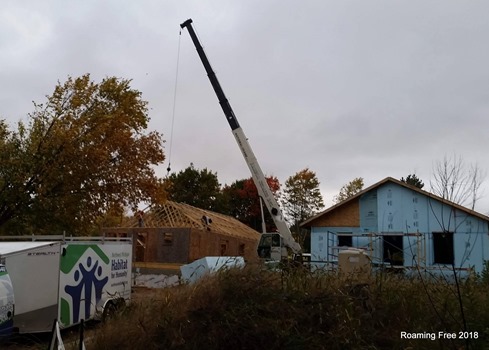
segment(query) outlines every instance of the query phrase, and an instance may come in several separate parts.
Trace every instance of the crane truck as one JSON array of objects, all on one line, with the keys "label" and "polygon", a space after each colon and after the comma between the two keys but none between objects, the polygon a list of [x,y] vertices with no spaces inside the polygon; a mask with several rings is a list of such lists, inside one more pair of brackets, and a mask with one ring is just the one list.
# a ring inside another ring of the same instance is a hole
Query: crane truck
[{"label": "crane truck", "polygon": [[206,71],[211,84],[217,96],[219,102],[237,143],[250,170],[259,195],[262,199],[271,215],[278,232],[264,233],[262,234],[258,244],[257,251],[259,257],[268,261],[278,262],[288,259],[289,254],[289,250],[295,255],[300,255],[301,251],[301,247],[294,239],[289,228],[286,223],[282,212],[268,184],[259,164],[245,135],[243,130],[240,126],[228,100],[225,95],[205,53],[192,26],[192,20],[188,19],[179,26],[183,29],[187,28],[189,34]]}]

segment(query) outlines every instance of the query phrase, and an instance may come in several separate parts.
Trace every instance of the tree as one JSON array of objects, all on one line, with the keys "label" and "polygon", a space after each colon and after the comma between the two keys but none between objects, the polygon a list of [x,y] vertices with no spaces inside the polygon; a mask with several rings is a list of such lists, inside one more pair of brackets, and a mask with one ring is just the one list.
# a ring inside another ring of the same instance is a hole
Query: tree
[{"label": "tree", "polygon": [[[222,191],[225,201],[224,209],[223,213],[234,217],[250,227],[262,233],[262,218],[260,202],[258,191],[252,178],[237,180],[229,186],[225,186]],[[279,181],[276,177],[270,176],[265,178],[268,185],[274,195],[278,198],[280,187]],[[265,206],[263,211],[265,219],[265,230],[268,232],[272,232],[276,230],[273,220]]]},{"label": "tree", "polygon": [[155,176],[154,167],[164,161],[161,136],[156,132],[145,132],[149,119],[147,112],[147,102],[143,101],[139,91],[130,88],[130,80],[107,78],[98,83],[92,82],[88,74],[78,78],[69,77],[65,83],[58,83],[52,95],[47,97],[45,104],[34,104],[34,112],[29,115],[28,124],[20,122],[15,132],[8,131],[3,122],[0,128],[0,226],[3,232],[16,233],[86,233],[91,231],[98,218],[114,207],[136,207],[141,201],[158,202],[164,200],[165,193],[161,181]]},{"label": "tree", "polygon": [[436,162],[433,172],[433,181],[430,182],[433,193],[447,200],[458,204],[467,206],[474,210],[477,201],[480,197],[480,187],[486,178],[486,172],[481,170],[477,163],[467,166],[461,156],[453,155],[452,157],[444,156],[443,160]]},{"label": "tree", "polygon": [[353,196],[362,190],[364,185],[364,182],[362,177],[357,177],[341,188],[339,194],[334,198],[334,202],[337,203],[341,202]]},{"label": "tree", "polygon": [[307,238],[306,232],[300,230],[299,224],[311,216],[315,214],[324,207],[322,196],[319,187],[320,183],[315,173],[307,168],[305,168],[286,180],[283,194],[281,202],[283,207],[285,216],[287,217],[294,231],[296,238],[306,252],[310,247],[310,242]]},{"label": "tree", "polygon": [[251,206],[251,200],[249,196],[243,196],[243,190],[245,179],[235,181],[229,185],[225,184],[221,190],[221,196],[223,204],[220,208],[220,212],[226,215],[231,216],[244,223],[247,221],[248,213]]},{"label": "tree", "polygon": [[[430,182],[433,193],[449,201],[460,205],[467,206],[474,210],[477,201],[480,197],[479,189],[484,181],[486,174],[479,167],[477,163],[467,166],[461,156],[454,154],[452,157],[444,156],[443,160],[439,161],[434,165],[433,177],[434,181]],[[455,266],[455,256],[453,250],[454,235],[457,230],[457,227],[466,220],[462,220],[457,224],[455,218],[457,212],[452,205],[447,219],[443,212],[443,207],[439,215],[432,210],[433,213],[442,230],[442,234],[435,237],[446,251],[450,254],[444,259],[443,263],[451,263],[454,281],[456,281],[456,289],[464,326],[464,330],[467,330],[463,312],[464,307],[459,287],[458,276]],[[470,255],[469,247],[466,245],[462,259],[467,259]],[[459,265],[462,266],[463,262]]]},{"label": "tree", "polygon": [[405,183],[419,188],[420,189],[424,188],[424,184],[421,179],[420,179],[414,174],[409,174],[406,178],[405,180],[403,176],[400,181]]},{"label": "tree", "polygon": [[173,173],[165,180],[167,185],[168,198],[173,201],[184,203],[203,209],[217,211],[218,207],[220,192],[220,185],[218,181],[217,174],[210,171],[206,168],[201,170],[196,169],[192,162],[189,167],[177,174]]}]

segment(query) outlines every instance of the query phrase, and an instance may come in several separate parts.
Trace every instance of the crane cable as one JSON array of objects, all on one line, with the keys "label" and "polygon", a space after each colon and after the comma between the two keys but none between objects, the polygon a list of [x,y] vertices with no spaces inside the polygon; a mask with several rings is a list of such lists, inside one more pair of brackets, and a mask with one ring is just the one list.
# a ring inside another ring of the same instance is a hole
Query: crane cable
[{"label": "crane cable", "polygon": [[179,37],[177,54],[176,73],[175,75],[174,92],[173,106],[172,117],[171,127],[170,140],[169,151],[167,172],[167,176],[168,176],[171,170],[171,160],[172,150],[173,136],[174,124],[175,116],[176,104],[177,90],[178,76],[179,66],[180,52],[181,34],[182,30],[180,28]]}]

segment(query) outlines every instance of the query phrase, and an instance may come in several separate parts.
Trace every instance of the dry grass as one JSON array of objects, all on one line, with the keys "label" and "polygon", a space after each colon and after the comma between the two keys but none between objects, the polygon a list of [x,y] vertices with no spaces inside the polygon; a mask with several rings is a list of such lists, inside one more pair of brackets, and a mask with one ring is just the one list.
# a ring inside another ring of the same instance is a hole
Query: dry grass
[{"label": "dry grass", "polygon": [[464,340],[458,339],[401,339],[401,332],[437,333],[441,331],[458,333],[464,329],[457,291],[454,284],[433,279],[405,278],[397,276],[380,274],[360,283],[347,278],[334,275],[313,275],[306,271],[295,270],[289,273],[266,271],[252,266],[242,270],[227,271],[208,278],[194,285],[182,286],[155,291],[136,301],[118,317],[97,329],[90,343],[90,349],[200,349],[445,349],[489,349],[489,300],[488,285],[479,278],[461,282],[461,296],[467,330],[477,333],[477,339]]}]

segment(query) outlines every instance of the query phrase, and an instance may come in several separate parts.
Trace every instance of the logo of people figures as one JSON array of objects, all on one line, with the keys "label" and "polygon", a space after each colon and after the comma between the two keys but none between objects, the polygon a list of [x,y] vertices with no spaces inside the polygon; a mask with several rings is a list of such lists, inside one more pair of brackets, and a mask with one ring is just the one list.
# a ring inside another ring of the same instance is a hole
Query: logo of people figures
[{"label": "logo of people figures", "polygon": [[[108,274],[104,272],[103,261],[86,254],[85,253],[71,269],[72,281],[75,283],[67,283],[63,289],[71,298],[72,323],[76,323],[82,319],[89,319],[91,314],[90,311],[92,305],[96,306],[102,298],[103,287],[108,283]],[[82,301],[84,306],[82,309]]]}]

